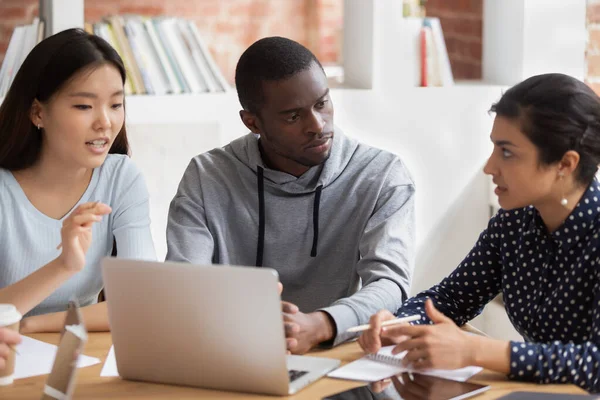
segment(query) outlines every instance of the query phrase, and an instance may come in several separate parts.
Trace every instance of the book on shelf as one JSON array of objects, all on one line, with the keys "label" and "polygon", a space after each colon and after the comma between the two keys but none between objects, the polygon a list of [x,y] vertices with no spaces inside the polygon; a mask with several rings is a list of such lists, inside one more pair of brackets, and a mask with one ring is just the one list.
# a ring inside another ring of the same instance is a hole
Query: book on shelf
[{"label": "book on shelf", "polygon": [[[84,29],[88,32],[104,39],[114,48],[123,60],[127,76],[124,90],[126,94],[144,95],[142,94],[158,95],[191,93],[205,93],[224,92],[230,90],[230,86],[215,62],[194,22],[179,18],[165,17],[150,18],[137,15],[115,15],[106,17],[98,23],[85,23]],[[33,47],[44,38],[44,22],[35,17],[33,24],[16,27],[12,35],[0,71],[0,98],[5,96],[19,68]]]},{"label": "book on shelf", "polygon": [[31,24],[16,27],[13,32],[0,70],[0,98],[4,97],[8,91],[21,65],[26,57],[36,44],[42,41],[45,23],[36,17]]},{"label": "book on shelf", "polygon": [[421,86],[450,86],[454,85],[454,81],[452,71],[441,25],[438,18],[424,18],[420,33],[420,46]]}]

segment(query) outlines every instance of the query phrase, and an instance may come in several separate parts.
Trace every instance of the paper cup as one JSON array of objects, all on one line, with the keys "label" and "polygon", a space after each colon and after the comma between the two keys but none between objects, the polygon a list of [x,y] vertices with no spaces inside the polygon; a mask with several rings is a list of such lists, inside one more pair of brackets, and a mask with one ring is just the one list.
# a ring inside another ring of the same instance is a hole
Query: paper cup
[{"label": "paper cup", "polygon": [[[4,327],[19,332],[19,324],[22,317],[14,305],[8,304],[0,304],[0,327]],[[3,386],[12,384],[14,380],[15,358],[15,351],[9,351],[5,367],[4,369],[0,369],[0,386]]]}]

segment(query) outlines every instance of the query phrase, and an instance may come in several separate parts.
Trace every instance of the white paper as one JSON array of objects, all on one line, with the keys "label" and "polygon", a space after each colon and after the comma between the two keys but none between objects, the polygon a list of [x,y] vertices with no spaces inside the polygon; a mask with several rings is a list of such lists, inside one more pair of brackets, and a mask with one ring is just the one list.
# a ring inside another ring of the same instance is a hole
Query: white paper
[{"label": "white paper", "polygon": [[[26,336],[22,336],[22,343],[16,346],[17,353],[14,378],[18,379],[41,375],[50,374],[54,363],[58,347]],[[83,355],[80,355],[78,361],[78,368],[88,367],[100,363],[99,359]]]},{"label": "white paper", "polygon": [[350,363],[335,370],[328,374],[328,377],[335,378],[369,382],[375,382],[406,371],[403,367],[372,360],[366,357],[365,357]]},{"label": "white paper", "polygon": [[114,346],[111,346],[104,365],[100,375],[102,377],[112,377],[119,376],[114,350]]},{"label": "white paper", "polygon": [[87,340],[87,332],[84,326],[82,325],[67,325],[69,326],[65,326],[65,330],[70,332],[76,336],[78,338],[82,340]]},{"label": "white paper", "polygon": [[388,358],[388,362],[374,360],[367,356],[339,368],[328,374],[328,377],[369,382],[374,382],[405,372],[412,372],[464,382],[482,370],[482,368],[471,366],[454,370],[443,370],[435,369],[421,370],[417,371],[409,367],[404,367],[400,363],[406,352],[392,356],[391,351],[395,346],[385,346],[377,354]]}]

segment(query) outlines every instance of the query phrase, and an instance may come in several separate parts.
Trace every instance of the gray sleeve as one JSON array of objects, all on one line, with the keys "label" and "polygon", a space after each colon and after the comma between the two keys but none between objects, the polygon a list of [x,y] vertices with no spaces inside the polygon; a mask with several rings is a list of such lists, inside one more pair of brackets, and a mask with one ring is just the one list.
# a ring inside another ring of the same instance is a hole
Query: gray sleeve
[{"label": "gray sleeve", "polygon": [[120,172],[124,176],[120,180],[118,200],[112,205],[113,223],[113,233],[117,247],[117,254],[118,258],[137,259],[156,261],[156,255],[150,227],[149,195],[147,187],[142,174],[133,163],[127,158],[124,163],[123,168]]},{"label": "gray sleeve", "polygon": [[361,258],[357,263],[356,270],[362,281],[362,288],[350,297],[340,299],[322,310],[328,313],[335,321],[337,332],[333,346],[357,336],[356,334],[349,334],[345,331],[352,326],[368,323],[370,316],[382,309],[386,309],[393,313],[407,299],[414,266],[415,248],[415,210],[414,204],[415,186],[403,164],[398,159],[388,175],[382,189],[375,208],[362,235],[359,246]]},{"label": "gray sleeve", "polygon": [[213,260],[214,242],[212,235],[209,230],[205,215],[199,166],[193,158],[185,172],[181,181],[176,195],[170,205],[167,228],[167,251],[166,260],[186,262],[201,264],[211,264]]}]

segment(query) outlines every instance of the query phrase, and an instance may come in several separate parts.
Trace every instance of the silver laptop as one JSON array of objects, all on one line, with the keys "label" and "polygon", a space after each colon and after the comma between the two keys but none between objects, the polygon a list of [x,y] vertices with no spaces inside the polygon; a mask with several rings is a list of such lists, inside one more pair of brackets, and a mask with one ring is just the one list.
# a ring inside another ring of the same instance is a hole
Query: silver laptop
[{"label": "silver laptop", "polygon": [[293,394],[339,366],[340,360],[316,357],[287,355],[280,300],[277,288],[278,277],[276,271],[266,268],[223,266],[206,266],[169,262],[164,263],[106,258],[101,262],[118,372],[124,379],[183,385],[225,390],[280,395]]}]

